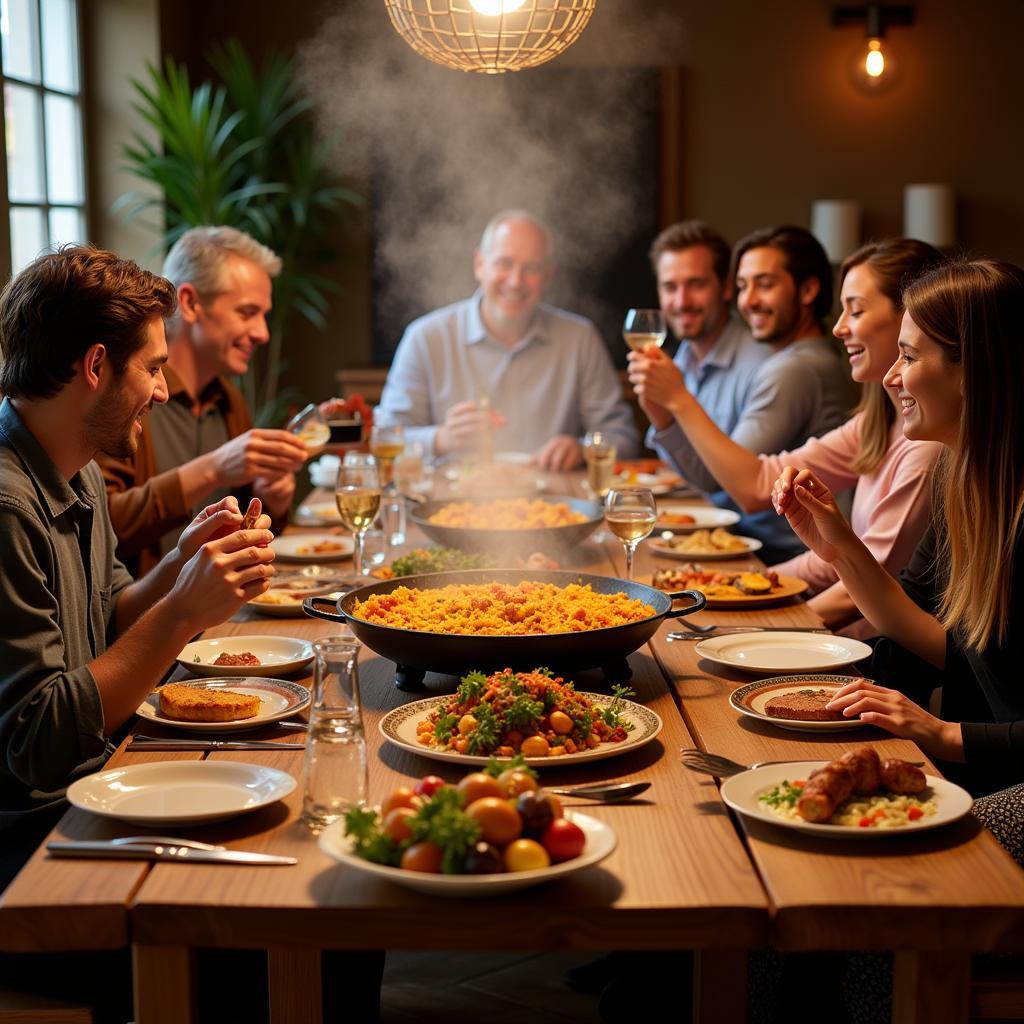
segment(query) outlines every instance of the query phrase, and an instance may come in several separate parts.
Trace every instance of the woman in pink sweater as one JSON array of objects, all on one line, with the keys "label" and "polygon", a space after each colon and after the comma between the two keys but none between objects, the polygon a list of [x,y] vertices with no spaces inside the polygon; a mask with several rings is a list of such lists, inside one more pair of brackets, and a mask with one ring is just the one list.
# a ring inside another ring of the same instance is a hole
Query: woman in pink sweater
[{"label": "woman in pink sweater", "polygon": [[[835,494],[855,487],[851,519],[853,529],[877,559],[893,576],[907,564],[929,521],[932,471],[942,446],[934,442],[906,440],[897,420],[894,398],[882,387],[883,376],[898,356],[897,344],[903,311],[901,297],[903,286],[942,257],[928,244],[910,239],[893,239],[866,245],[845,260],[841,268],[842,312],[833,330],[848,352],[853,380],[865,385],[858,409],[846,424],[789,452],[757,455],[734,442],[716,426],[685,386],[664,401],[711,473],[746,513],[770,508],[772,484],[786,464],[813,470]],[[833,568],[810,550],[772,568],[809,581],[813,595],[810,605],[830,627],[865,637],[876,632],[860,615]]]}]

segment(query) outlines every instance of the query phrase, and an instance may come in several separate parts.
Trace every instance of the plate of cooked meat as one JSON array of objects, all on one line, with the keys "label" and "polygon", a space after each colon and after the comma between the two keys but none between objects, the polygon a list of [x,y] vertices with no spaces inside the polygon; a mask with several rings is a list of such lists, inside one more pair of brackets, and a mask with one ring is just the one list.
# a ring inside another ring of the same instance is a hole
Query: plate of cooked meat
[{"label": "plate of cooked meat", "polygon": [[350,536],[338,534],[303,534],[297,533],[275,538],[271,545],[279,558],[283,561],[314,563],[348,558],[353,554],[354,542]]},{"label": "plate of cooked meat", "polygon": [[707,597],[707,608],[742,609],[776,604],[804,593],[808,588],[808,582],[795,577],[781,576],[773,570],[722,571],[704,568],[698,564],[688,563],[676,569],[657,569],[653,575],[652,585],[660,590],[673,591],[692,589],[702,592]]},{"label": "plate of cooked meat", "polygon": [[219,676],[253,676],[272,677],[291,672],[304,667],[312,661],[313,651],[310,642],[287,637],[269,636],[232,636],[194,641],[185,646],[176,659],[181,666],[195,675],[212,677]]},{"label": "plate of cooked meat", "polygon": [[286,680],[261,677],[229,677],[167,683],[152,693],[135,711],[140,717],[155,724],[201,732],[239,731],[260,727],[287,717],[305,708],[310,703],[310,691],[306,686]]},{"label": "plate of cooked meat", "polygon": [[743,816],[820,837],[837,838],[874,838],[907,834],[935,828],[960,819],[969,812],[974,801],[964,789],[944,779],[925,774],[919,767],[897,759],[881,759],[873,748],[865,746],[848,752],[832,762],[806,761],[767,765],[734,775],[722,782],[721,795],[726,804]]},{"label": "plate of cooked meat", "polygon": [[838,690],[850,683],[856,681],[858,677],[826,674],[809,674],[766,678],[741,686],[730,694],[730,705],[742,715],[789,730],[827,732],[854,729],[862,726],[859,717],[845,718],[840,711],[829,711],[826,706]]},{"label": "plate of cooked meat", "polygon": [[665,504],[658,507],[658,518],[654,528],[669,530],[674,533],[690,533],[700,529],[709,529],[729,527],[738,522],[741,516],[733,510],[718,508],[714,506],[693,504]]}]

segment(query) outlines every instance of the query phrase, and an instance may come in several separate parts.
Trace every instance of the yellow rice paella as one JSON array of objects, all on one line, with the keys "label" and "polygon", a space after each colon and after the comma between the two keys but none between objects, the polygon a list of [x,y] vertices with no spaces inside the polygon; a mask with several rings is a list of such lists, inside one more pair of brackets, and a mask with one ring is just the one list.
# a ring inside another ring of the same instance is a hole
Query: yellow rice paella
[{"label": "yellow rice paella", "polygon": [[511,585],[497,582],[485,584],[455,584],[427,590],[399,587],[387,594],[375,594],[354,604],[352,611],[354,617],[374,624],[429,633],[502,636],[580,632],[622,625],[647,619],[655,614],[654,608],[621,592],[606,594],[595,592],[589,584],[571,584],[561,587],[548,583],[526,581]]},{"label": "yellow rice paella", "polygon": [[429,522],[440,526],[475,529],[490,529],[503,530],[548,528],[578,524],[586,521],[586,516],[574,510],[567,503],[519,498],[515,499],[499,499],[481,503],[466,501],[449,503],[430,516]]}]

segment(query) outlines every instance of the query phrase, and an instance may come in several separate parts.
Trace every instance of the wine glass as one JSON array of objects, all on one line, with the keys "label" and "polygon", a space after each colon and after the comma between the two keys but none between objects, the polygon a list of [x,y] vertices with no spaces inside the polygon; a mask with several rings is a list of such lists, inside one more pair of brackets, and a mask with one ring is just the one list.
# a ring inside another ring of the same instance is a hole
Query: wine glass
[{"label": "wine glass", "polygon": [[654,496],[650,489],[639,487],[610,488],[605,499],[605,521],[610,531],[622,541],[626,556],[626,580],[633,580],[633,559],[635,550],[640,541],[651,534],[657,518],[657,508]]},{"label": "wine glass", "polygon": [[296,436],[304,445],[311,454],[316,452],[327,444],[330,438],[330,429],[326,420],[316,405],[311,403],[306,406],[288,421],[285,427],[286,431]]},{"label": "wine glass", "polygon": [[375,423],[372,428],[369,447],[372,454],[379,462],[380,478],[381,486],[387,489],[393,480],[395,459],[404,451],[405,445],[404,431],[401,425],[384,425]]},{"label": "wine glass", "polygon": [[660,309],[650,309],[634,308],[628,310],[623,327],[623,335],[626,343],[633,351],[642,351],[646,346],[653,345],[659,347],[663,344],[666,336],[666,327],[663,315]]},{"label": "wine glass", "polygon": [[364,536],[378,516],[381,500],[381,489],[377,461],[374,456],[358,453],[348,453],[339,468],[335,493],[337,506],[342,523],[353,533],[355,542],[354,557],[354,570],[357,577],[369,574],[369,564],[364,569]]},{"label": "wine glass", "polygon": [[[585,435],[583,442],[583,452],[586,468],[586,486],[588,491],[596,501],[603,504],[612,483],[617,452],[616,447],[598,430]],[[594,535],[594,540],[600,543],[607,539],[607,534],[602,530]]]}]

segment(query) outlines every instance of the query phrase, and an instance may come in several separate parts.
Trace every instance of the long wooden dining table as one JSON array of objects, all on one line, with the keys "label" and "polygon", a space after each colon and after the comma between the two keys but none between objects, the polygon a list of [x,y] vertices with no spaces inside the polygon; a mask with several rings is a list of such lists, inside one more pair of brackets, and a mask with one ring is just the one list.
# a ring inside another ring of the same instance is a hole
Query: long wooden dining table
[{"label": "long wooden dining table", "polygon": [[[614,828],[619,846],[602,864],[513,896],[449,900],[418,894],[334,862],[300,822],[301,786],[282,802],[226,821],[188,830],[188,835],[240,849],[295,856],[293,868],[52,859],[41,846],[0,900],[0,949],[13,952],[133,947],[137,1024],[175,1024],[195,1020],[195,951],[204,948],[255,948],[268,952],[271,1020],[278,1024],[320,1022],[320,951],[356,949],[689,949],[695,951],[694,1021],[745,1020],[747,952],[770,945],[782,951],[882,950],[895,952],[894,1021],[967,1021],[971,954],[1024,949],[1024,874],[972,817],[930,832],[862,840],[822,839],[733,816],[721,800],[715,779],[685,771],[677,761],[678,748],[695,746],[742,761],[830,759],[867,741],[887,757],[923,758],[914,744],[868,728],[842,733],[787,732],[737,715],[728,704],[729,693],[748,678],[700,659],[693,643],[668,641],[671,620],[629,660],[636,699],[657,711],[665,725],[659,739],[642,748],[596,764],[543,768],[543,781],[556,785],[642,777],[653,784],[642,799],[625,805],[586,806],[585,811]],[[394,747],[376,729],[383,714],[417,696],[395,689],[393,665],[364,647],[358,658],[363,712],[370,757],[370,803],[428,773],[456,781],[461,770]],[[343,630],[317,619],[262,618],[245,609],[204,636],[277,634],[314,640]],[[157,760],[220,759],[268,764],[301,779],[302,751],[134,753],[121,746],[109,766]],[[822,623],[805,603],[796,602],[755,611],[703,611],[692,618],[698,623],[815,627]],[[611,537],[604,544],[589,540],[569,555],[562,568],[618,576],[625,570],[621,546]],[[107,838],[139,832],[138,828],[70,809],[50,838]],[[582,494],[578,473],[550,477],[549,493]],[[637,557],[637,579],[669,564],[642,545]],[[450,691],[452,678],[427,674],[425,695]],[[297,735],[270,727],[246,737],[291,740]],[[580,690],[601,686],[600,674],[586,671],[575,679]]]}]

